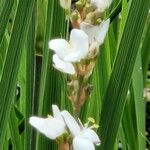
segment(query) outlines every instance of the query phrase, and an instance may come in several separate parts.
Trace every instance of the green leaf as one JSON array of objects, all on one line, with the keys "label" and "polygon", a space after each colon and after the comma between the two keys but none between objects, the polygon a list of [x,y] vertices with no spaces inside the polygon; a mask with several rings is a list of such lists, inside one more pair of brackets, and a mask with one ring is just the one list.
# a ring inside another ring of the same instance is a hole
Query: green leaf
[{"label": "green leaf", "polygon": [[[59,72],[54,69],[52,65],[51,55],[50,51],[48,47],[48,43],[50,39],[51,38],[56,36],[61,37],[65,37],[66,31],[66,23],[64,14],[64,10],[60,8],[57,1],[54,0],[48,1],[47,10],[46,22],[44,40],[43,52],[42,63],[41,73],[40,86],[39,96],[38,107],[38,115],[42,115],[47,116],[50,112],[52,103],[57,104],[64,106],[61,102],[62,99],[64,104],[65,102],[65,97],[60,97],[66,95],[62,93],[64,86],[63,84],[62,85],[59,83],[65,83],[64,82],[62,76]],[[56,144],[55,145],[49,142],[49,140],[42,135],[38,134],[36,138],[36,149],[43,149],[47,147],[51,148],[49,149],[54,149]]]},{"label": "green leaf", "polygon": [[16,85],[17,77],[21,55],[28,30],[31,17],[33,9],[34,4],[34,0],[30,0],[24,1],[25,0],[20,0],[19,2],[17,11],[14,23],[10,41],[8,49],[4,67],[2,76],[0,84],[0,104],[1,102],[0,109],[0,121],[1,119],[0,126],[0,130],[1,128],[0,135],[0,147],[3,147],[4,140],[5,136],[7,123],[8,121],[12,103],[13,103],[13,98],[12,98],[16,91]]},{"label": "green leaf", "polygon": [[130,85],[131,78],[135,62],[140,44],[140,42],[144,28],[144,27],[149,9],[150,3],[150,1],[149,1],[132,0],[128,15],[125,26],[124,30],[118,50],[118,52],[112,73],[105,97],[104,102],[102,109],[100,124],[100,133],[102,142],[101,147],[101,149],[108,150],[113,149],[117,135],[121,119],[123,114],[124,108],[126,101],[126,97],[129,85]]},{"label": "green leaf", "polygon": [[0,45],[2,40],[2,39],[4,35],[6,27],[7,27],[7,23],[8,23],[11,12],[13,7],[14,1],[15,0],[8,0],[10,1],[5,0],[3,4],[2,11],[0,11],[0,28],[1,26],[0,35]]},{"label": "green leaf", "polygon": [[21,136],[19,135],[18,124],[18,120],[17,120],[15,112],[13,106],[10,114],[9,125],[9,127],[11,138],[12,143],[14,148],[14,150],[21,150],[22,148]]},{"label": "green leaf", "polygon": [[150,34],[150,18],[149,16],[148,21],[146,29],[146,32],[142,47],[142,65],[143,73],[144,85],[145,83],[145,82],[147,78],[146,79],[147,75],[147,70],[150,59],[150,46],[149,42]]},{"label": "green leaf", "polygon": [[35,81],[35,46],[34,48],[35,44],[35,10],[32,15],[32,19],[27,39],[27,46],[26,63],[26,94],[25,109],[25,123],[24,140],[24,148],[25,150],[29,150],[33,149],[34,144],[33,144],[35,139],[34,138],[31,128],[31,126],[29,124],[29,118],[32,114],[33,116],[34,106],[34,99]]},{"label": "green leaf", "polygon": [[137,125],[137,135],[136,133],[138,140],[137,144],[139,148],[139,150],[144,149],[146,149],[145,135],[145,129],[146,131],[145,127],[146,127],[145,121],[146,123],[145,116],[145,111],[146,113],[145,106],[146,104],[144,99],[143,96],[143,79],[142,66],[141,53],[139,53],[136,61],[133,73],[132,80],[132,84],[133,92],[134,100],[133,98],[135,105],[134,103],[135,111],[135,117],[133,114],[132,117],[136,119]]}]

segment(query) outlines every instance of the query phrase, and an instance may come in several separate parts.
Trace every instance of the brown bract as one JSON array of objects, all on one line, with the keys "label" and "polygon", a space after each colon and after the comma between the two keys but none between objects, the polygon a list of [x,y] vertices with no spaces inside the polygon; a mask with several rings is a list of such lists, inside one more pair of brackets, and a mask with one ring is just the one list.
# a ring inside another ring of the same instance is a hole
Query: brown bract
[{"label": "brown bract", "polygon": [[72,150],[72,146],[68,143],[66,142],[64,143],[60,143],[59,146],[59,150]]}]

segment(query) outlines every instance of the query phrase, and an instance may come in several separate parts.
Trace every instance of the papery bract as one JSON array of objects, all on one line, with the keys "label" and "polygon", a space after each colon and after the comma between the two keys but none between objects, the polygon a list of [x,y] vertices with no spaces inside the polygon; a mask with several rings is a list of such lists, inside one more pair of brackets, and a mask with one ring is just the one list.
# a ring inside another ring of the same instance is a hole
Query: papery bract
[{"label": "papery bract", "polygon": [[29,122],[32,126],[36,128],[38,131],[42,133],[46,136],[51,139],[55,139],[63,134],[65,130],[65,126],[66,126],[64,121],[61,115],[61,113],[57,106],[56,105],[52,105],[53,114],[53,118],[52,116],[47,117],[49,118],[44,118],[36,117],[34,116],[30,117]]},{"label": "papery bract", "polygon": [[63,111],[62,113],[62,117],[63,116],[67,126],[69,129],[73,137],[73,149],[76,150],[95,150],[94,144],[95,145],[100,145],[100,140],[98,136],[95,131],[90,128],[87,128],[82,125],[81,122],[79,123],[73,118],[69,112],[65,111]]}]

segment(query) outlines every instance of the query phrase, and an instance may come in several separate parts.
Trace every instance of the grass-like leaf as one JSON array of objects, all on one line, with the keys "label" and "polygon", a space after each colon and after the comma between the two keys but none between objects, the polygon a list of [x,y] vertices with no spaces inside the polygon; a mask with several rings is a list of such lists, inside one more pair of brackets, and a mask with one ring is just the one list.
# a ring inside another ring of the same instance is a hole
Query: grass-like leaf
[{"label": "grass-like leaf", "polygon": [[4,4],[2,5],[4,5],[2,9],[2,11],[0,11],[0,28],[1,26],[0,33],[0,45],[2,40],[2,39],[4,35],[6,27],[7,27],[7,23],[8,23],[11,12],[11,11],[13,7],[14,0],[10,0],[8,1],[4,1]]},{"label": "grass-like leaf", "polygon": [[19,2],[17,11],[14,23],[10,41],[8,49],[4,67],[2,76],[0,84],[0,104],[1,102],[0,109],[0,121],[1,119],[0,126],[1,131],[0,136],[0,146],[2,150],[6,131],[7,124],[9,117],[10,112],[13,101],[13,95],[15,94],[16,90],[16,83],[19,66],[19,64],[23,48],[27,33],[28,32],[29,24],[31,17],[33,9],[34,4],[34,0],[30,0],[24,1],[25,0],[20,0]]},{"label": "grass-like leaf", "polygon": [[100,131],[102,143],[101,145],[101,149],[108,150],[113,149],[122,116],[124,108],[126,101],[126,97],[132,74],[135,62],[140,44],[140,42],[144,28],[144,27],[149,9],[150,3],[150,1],[148,1],[132,0],[127,19],[124,30],[118,50],[118,52],[110,80],[104,101],[104,102],[101,115],[100,126]]}]

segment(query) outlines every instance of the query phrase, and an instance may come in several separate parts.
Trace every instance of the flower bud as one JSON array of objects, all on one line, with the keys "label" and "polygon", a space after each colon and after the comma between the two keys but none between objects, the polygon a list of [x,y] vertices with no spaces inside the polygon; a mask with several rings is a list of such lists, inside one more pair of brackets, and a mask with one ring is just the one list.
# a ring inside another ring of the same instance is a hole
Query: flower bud
[{"label": "flower bud", "polygon": [[86,17],[85,22],[91,24],[93,24],[94,26],[96,19],[95,21],[95,16],[93,12],[91,12],[87,14]]},{"label": "flower bud", "polygon": [[96,19],[100,18],[104,18],[103,17],[104,14],[97,10],[96,10],[92,13],[94,13]]},{"label": "flower bud", "polygon": [[98,25],[102,22],[101,18],[98,18],[96,21],[96,25]]},{"label": "flower bud", "polygon": [[76,9],[79,11],[81,11],[83,9],[84,5],[85,4],[81,1],[77,1],[75,5],[76,5]]},{"label": "flower bud", "polygon": [[71,17],[71,21],[73,29],[74,28],[79,28],[80,24],[80,20],[81,22],[79,15],[77,11],[73,11],[75,12],[72,12]]},{"label": "flower bud", "polygon": [[93,11],[93,6],[92,8],[91,4],[87,3],[84,8],[84,13],[87,14]]},{"label": "flower bud", "polygon": [[78,20],[79,18],[78,12],[74,11],[73,13],[72,11],[71,18],[71,19],[73,22]]}]

